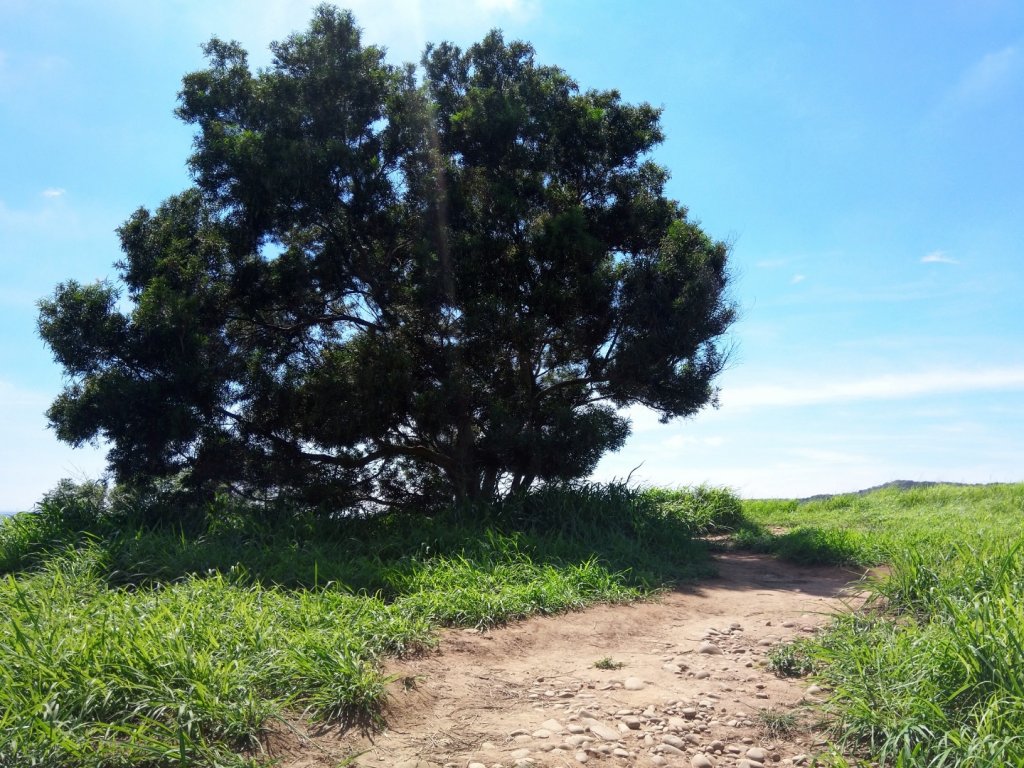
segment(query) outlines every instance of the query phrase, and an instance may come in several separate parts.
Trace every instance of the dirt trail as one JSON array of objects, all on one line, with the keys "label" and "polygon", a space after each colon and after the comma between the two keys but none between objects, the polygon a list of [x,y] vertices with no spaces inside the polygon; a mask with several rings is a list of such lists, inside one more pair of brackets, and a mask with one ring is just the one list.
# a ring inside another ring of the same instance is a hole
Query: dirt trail
[{"label": "dirt trail", "polygon": [[[818,740],[806,702],[821,695],[804,681],[779,679],[762,668],[766,652],[777,643],[814,630],[834,612],[849,605],[858,574],[833,568],[798,567],[759,556],[729,553],[717,557],[719,577],[645,603],[595,607],[578,613],[533,619],[483,634],[469,629],[444,632],[437,653],[392,663],[387,671],[400,677],[393,687],[388,730],[372,735],[332,730],[299,735],[280,733],[270,739],[270,750],[284,768],[325,768],[343,764],[375,768],[486,768],[522,766],[740,766],[804,764]],[[766,713],[795,715],[798,725],[783,737],[765,729]],[[607,658],[624,665],[616,669],[596,669],[595,661]]]}]

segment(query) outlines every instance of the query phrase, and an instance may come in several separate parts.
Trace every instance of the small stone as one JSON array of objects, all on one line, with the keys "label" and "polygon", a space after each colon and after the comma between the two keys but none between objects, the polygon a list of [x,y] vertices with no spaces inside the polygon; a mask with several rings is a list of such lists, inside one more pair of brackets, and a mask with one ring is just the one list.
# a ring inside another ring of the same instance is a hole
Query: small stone
[{"label": "small stone", "polygon": [[763,764],[759,762],[753,761],[745,758],[738,761],[737,768],[764,768]]},{"label": "small stone", "polygon": [[710,673],[705,670],[701,670],[696,673],[695,676],[696,679],[706,679],[710,677]]},{"label": "small stone", "polygon": [[670,735],[666,735],[662,737],[663,743],[668,744],[675,747],[679,749],[685,749],[686,743],[683,739],[676,736]]},{"label": "small stone", "polygon": [[663,757],[659,755],[654,755],[649,758],[649,762],[653,765],[658,766],[664,766],[668,765],[668,761]]},{"label": "small stone", "polygon": [[582,764],[588,762],[589,758],[586,752],[582,751],[577,751],[574,756],[576,761]]},{"label": "small stone", "polygon": [[691,768],[715,768],[715,764],[710,757],[703,753],[697,753],[690,759]]},{"label": "small stone", "polygon": [[624,681],[623,686],[626,690],[631,690],[636,691],[644,689],[645,685],[644,681],[642,679],[635,677],[629,677]]},{"label": "small stone", "polygon": [[590,725],[589,729],[591,733],[606,741],[619,741],[621,734],[617,729],[614,729],[600,723],[597,723]]},{"label": "small stone", "polygon": [[482,763],[476,762],[472,762],[468,764],[467,768],[486,768],[486,765]]},{"label": "small stone", "polygon": [[627,758],[631,755],[626,749],[621,748],[617,748],[612,751],[613,755],[618,757]]},{"label": "small stone", "polygon": [[531,750],[526,748],[522,748],[512,752],[511,757],[515,760],[523,759],[528,757],[531,751]]},{"label": "small stone", "polygon": [[798,754],[791,758],[790,761],[794,766],[804,765],[807,761],[807,756],[804,754]]},{"label": "small stone", "polygon": [[561,732],[563,729],[562,725],[555,719],[549,719],[541,723],[540,727],[554,733]]},{"label": "small stone", "polygon": [[683,750],[668,744],[663,744],[656,748],[663,753],[668,754],[675,756],[684,756],[687,754]]},{"label": "small stone", "polygon": [[692,707],[686,707],[682,709],[681,708],[680,713],[683,717],[691,720],[695,718],[697,714],[697,709]]},{"label": "small stone", "polygon": [[543,728],[533,732],[532,737],[538,739],[549,739],[552,735],[550,731]]},{"label": "small stone", "polygon": [[697,652],[702,654],[719,655],[723,653],[720,647],[714,643],[709,641],[703,641],[698,645]]},{"label": "small stone", "polygon": [[819,685],[812,685],[807,688],[806,693],[810,695],[815,695],[821,693],[823,689]]},{"label": "small stone", "polygon": [[566,727],[567,731],[572,734],[581,734],[586,732],[586,727],[576,724],[571,724]]},{"label": "small stone", "polygon": [[524,729],[517,729],[510,732],[509,736],[513,738],[519,736],[527,735],[530,733]]},{"label": "small stone", "polygon": [[631,730],[638,730],[641,728],[643,721],[639,717],[633,716],[627,716],[623,718],[623,723]]},{"label": "small stone", "polygon": [[674,663],[666,663],[662,665],[662,670],[674,674],[678,674],[682,672],[682,670],[680,666]]},{"label": "small stone", "polygon": [[764,763],[768,756],[767,752],[763,749],[759,747],[753,747],[748,749],[745,756],[750,760],[761,763]]}]

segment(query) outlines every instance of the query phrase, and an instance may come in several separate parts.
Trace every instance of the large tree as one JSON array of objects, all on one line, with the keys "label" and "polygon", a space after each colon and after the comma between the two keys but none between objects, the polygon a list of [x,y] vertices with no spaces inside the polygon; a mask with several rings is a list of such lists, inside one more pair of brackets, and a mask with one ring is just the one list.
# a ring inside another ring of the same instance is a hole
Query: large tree
[{"label": "large tree", "polygon": [[420,68],[390,66],[378,47],[363,46],[352,15],[323,5],[306,31],[274,45],[272,66],[253,73],[241,46],[214,39],[205,48],[209,66],[184,78],[177,115],[198,128],[191,159],[194,186],[151,211],[140,209],[121,227],[120,284],[63,282],[41,306],[39,329],[69,380],[47,414],[60,439],[75,445],[99,438],[108,441],[110,469],[123,482],[178,475],[195,485],[289,494],[329,504],[397,503],[417,497],[478,499],[589,474],[602,454],[622,446],[630,426],[616,409],[641,403],[668,419],[688,416],[715,400],[714,380],[724,363],[720,342],[734,315],[727,294],[727,246],[708,237],[664,191],[668,172],[647,157],[663,137],[656,107],[623,103],[617,91],[582,91],[564,71],[535,63],[533,48],[494,32],[464,52],[450,43],[428,48]]}]

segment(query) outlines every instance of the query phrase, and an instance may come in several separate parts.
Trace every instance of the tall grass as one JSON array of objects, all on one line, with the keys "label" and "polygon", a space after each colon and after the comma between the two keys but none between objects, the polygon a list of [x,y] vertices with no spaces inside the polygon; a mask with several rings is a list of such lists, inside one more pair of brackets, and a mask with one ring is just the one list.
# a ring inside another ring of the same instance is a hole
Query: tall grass
[{"label": "tall grass", "polygon": [[827,530],[846,523],[863,544],[862,552],[873,552],[890,565],[887,576],[867,582],[873,596],[867,611],[841,616],[823,637],[798,649],[805,668],[813,664],[818,679],[833,691],[827,709],[839,743],[885,766],[1024,766],[1024,517],[1024,484],[973,488],[950,486],[899,491],[891,490],[804,505],[774,502],[750,509],[762,525],[795,524]]},{"label": "tall grass", "polygon": [[687,514],[663,504],[654,495],[616,486],[548,489],[489,508],[450,510],[440,515],[326,519],[295,510],[248,510],[220,502],[177,528],[138,524],[122,501],[97,486],[62,486],[35,510],[0,524],[0,659],[0,766],[96,766],[246,765],[260,763],[259,733],[268,720],[297,710],[312,718],[374,725],[388,688],[379,666],[381,656],[414,652],[431,644],[438,625],[488,627],[525,616],[580,608],[595,601],[633,600],[668,582],[707,573],[706,555],[691,536],[715,518],[695,502]]}]

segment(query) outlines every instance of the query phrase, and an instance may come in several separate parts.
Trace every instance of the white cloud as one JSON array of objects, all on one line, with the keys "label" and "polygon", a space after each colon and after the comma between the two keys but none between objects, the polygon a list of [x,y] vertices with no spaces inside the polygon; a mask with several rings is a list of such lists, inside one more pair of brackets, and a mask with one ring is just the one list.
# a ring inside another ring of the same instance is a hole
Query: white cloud
[{"label": "white cloud", "polygon": [[791,277],[790,284],[799,284],[807,279],[806,275],[802,274],[796,274]]},{"label": "white cloud", "polygon": [[74,449],[59,442],[47,427],[45,412],[54,394],[25,388],[0,379],[0,423],[4,423],[4,434],[9,438],[0,442],[0,511],[17,511],[29,508],[61,479],[67,477],[78,480],[99,478],[105,467],[102,449],[88,447]]},{"label": "white cloud", "polygon": [[60,200],[61,194],[46,194],[57,190],[46,190],[41,194],[48,199],[25,208],[11,208],[0,198],[0,236],[8,238],[7,245],[10,249],[10,238],[20,235],[32,235],[43,234],[48,239],[59,238],[63,239],[81,237],[88,232],[96,231],[97,226],[93,221],[85,222],[78,212],[70,208]]},{"label": "white cloud", "polygon": [[920,259],[920,263],[933,263],[954,264],[958,264],[959,261],[951,257],[944,251],[937,250],[927,254]]},{"label": "white cloud", "polygon": [[767,259],[756,262],[755,266],[764,269],[776,269],[786,265],[790,261],[787,259],[783,259],[780,258],[776,259]]},{"label": "white cloud", "polygon": [[954,370],[939,370],[917,373],[890,374],[857,380],[825,380],[814,384],[737,386],[723,390],[720,397],[723,409],[747,409],[769,406],[792,407],[869,400],[891,400],[941,394],[959,394],[971,392],[1024,389],[1024,367],[1008,367],[974,371]]},{"label": "white cloud", "polygon": [[66,193],[66,189],[62,188],[53,187],[42,190],[41,195],[44,197],[53,199],[63,197]]}]

